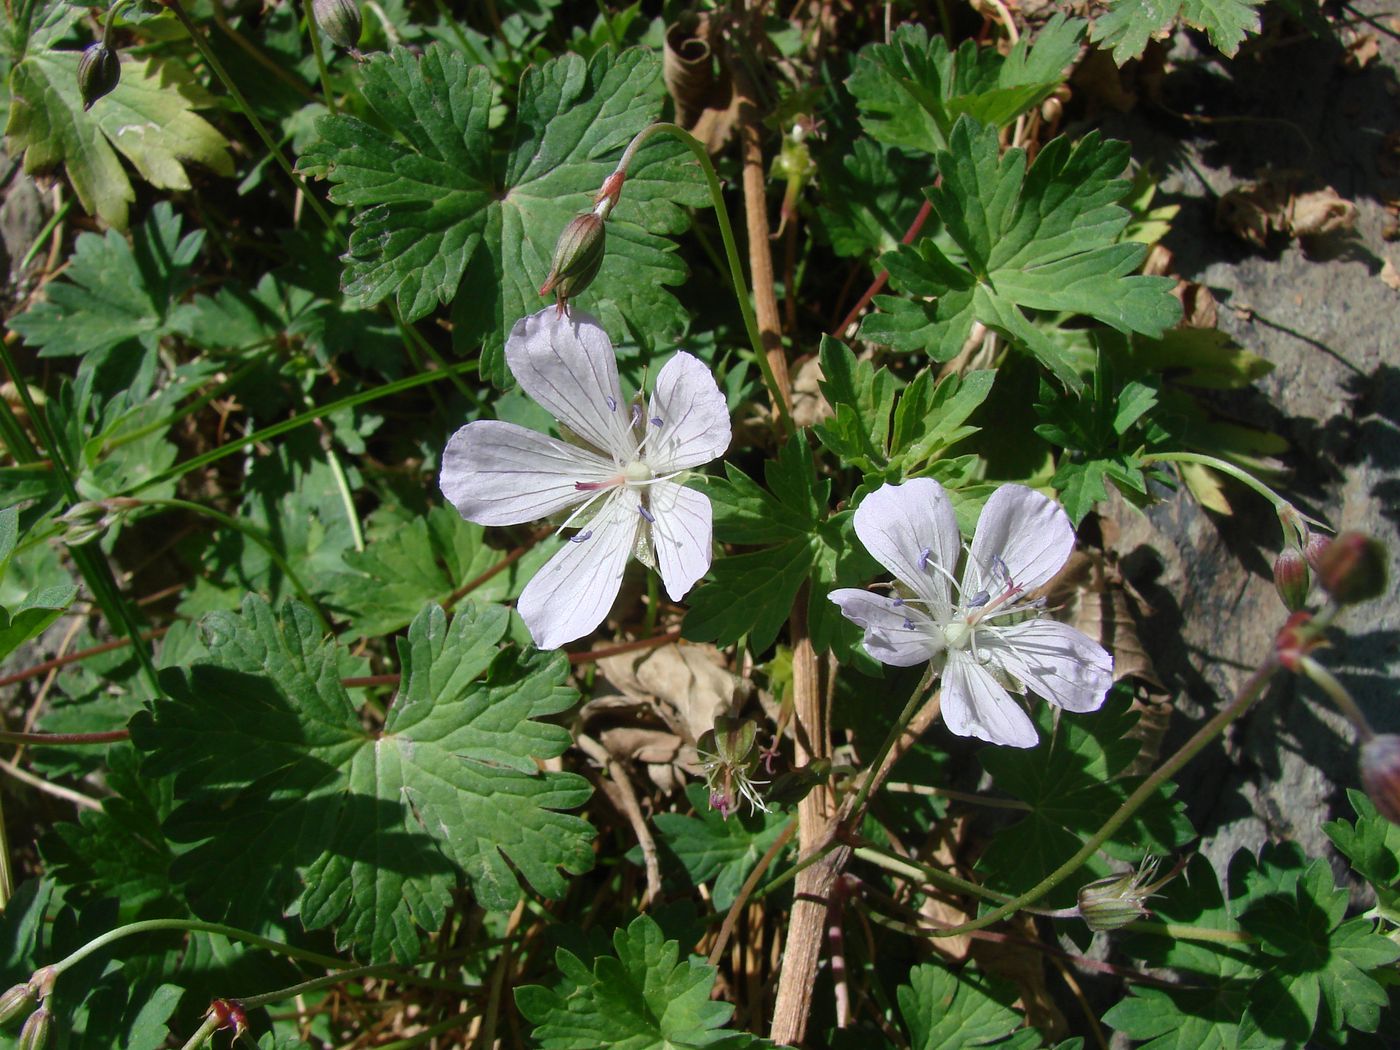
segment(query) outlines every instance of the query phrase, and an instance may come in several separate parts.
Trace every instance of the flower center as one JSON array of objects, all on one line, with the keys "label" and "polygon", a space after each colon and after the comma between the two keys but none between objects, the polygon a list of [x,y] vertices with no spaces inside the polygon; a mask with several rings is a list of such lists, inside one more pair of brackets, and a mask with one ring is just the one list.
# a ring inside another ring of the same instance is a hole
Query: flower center
[{"label": "flower center", "polygon": [[628,463],[623,472],[623,478],[628,485],[637,485],[651,481],[655,477],[653,470],[642,460],[638,459]]},{"label": "flower center", "polygon": [[973,632],[973,626],[963,619],[954,619],[943,626],[942,632],[949,649],[962,650],[967,648],[972,638]]}]

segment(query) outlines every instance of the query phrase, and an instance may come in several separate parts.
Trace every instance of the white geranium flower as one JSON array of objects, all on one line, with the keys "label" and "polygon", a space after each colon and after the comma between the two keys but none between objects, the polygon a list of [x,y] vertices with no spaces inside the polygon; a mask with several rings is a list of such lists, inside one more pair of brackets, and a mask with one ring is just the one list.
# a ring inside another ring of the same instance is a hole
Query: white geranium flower
[{"label": "white geranium flower", "polygon": [[516,606],[540,649],[555,648],[590,633],[603,621],[617,596],[626,564],[632,555],[659,569],[669,597],[679,601],[710,566],[713,515],[708,497],[679,483],[678,475],[722,455],[731,440],[727,404],[708,368],[689,353],[679,352],[659,371],[649,404],[623,402],[612,345],[597,320],[577,311],[564,315],[549,307],[517,322],[506,343],[506,362],[524,392],[550,412],[579,444],[570,444],[505,421],[475,421],[454,433],[444,453],[439,486],[465,519],[485,525],[518,524],[571,510],[562,528],[578,529],[525,587]]},{"label": "white geranium flower", "polygon": [[855,531],[867,549],[903,585],[893,597],[851,588],[834,591],[830,596],[847,618],[865,629],[864,647],[876,660],[896,666],[913,666],[928,660],[942,663],[942,715],[950,731],[1004,745],[1029,748],[1038,742],[1033,722],[1007,691],[1031,691],[1066,711],[1087,712],[1100,708],[1112,683],[1112,657],[1097,642],[1065,624],[1042,617],[1043,604],[1025,598],[1059,571],[1074,546],[1074,530],[1064,510],[1054,501],[1022,485],[1003,485],[987,501],[968,552],[960,585],[953,576],[963,545],[953,508],[941,485],[931,479],[914,479],[899,485],[885,485],[865,499],[855,511]]}]

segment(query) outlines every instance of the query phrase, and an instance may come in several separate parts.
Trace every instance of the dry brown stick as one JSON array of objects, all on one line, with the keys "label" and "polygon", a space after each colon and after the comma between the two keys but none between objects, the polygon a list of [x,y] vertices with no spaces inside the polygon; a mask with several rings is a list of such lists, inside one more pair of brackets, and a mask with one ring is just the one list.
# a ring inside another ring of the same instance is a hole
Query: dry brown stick
[{"label": "dry brown stick", "polygon": [[627,770],[601,743],[584,733],[577,733],[575,740],[582,751],[605,768],[610,780],[602,782],[608,797],[627,818],[636,836],[643,855],[647,886],[647,890],[639,909],[645,911],[648,906],[659,898],[662,890],[658,851]]}]

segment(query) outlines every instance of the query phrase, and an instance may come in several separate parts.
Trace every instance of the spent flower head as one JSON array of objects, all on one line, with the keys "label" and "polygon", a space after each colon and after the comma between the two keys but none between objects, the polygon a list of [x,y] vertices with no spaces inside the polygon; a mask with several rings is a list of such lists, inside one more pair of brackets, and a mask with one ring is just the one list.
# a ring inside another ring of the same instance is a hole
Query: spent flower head
[{"label": "spent flower head", "polygon": [[987,501],[968,552],[960,583],[954,574],[963,545],[952,505],[941,484],[924,478],[882,487],[864,499],[855,512],[855,531],[867,549],[899,581],[893,596],[856,589],[838,589],[829,595],[847,618],[865,629],[864,647],[876,660],[899,667],[933,661],[942,668],[942,716],[950,731],[1004,745],[1029,748],[1038,742],[1034,724],[1008,693],[1030,690],[1058,707],[1078,713],[1098,710],[1112,682],[1112,659],[1102,646],[1076,629],[1045,617],[1044,601],[1028,597],[1059,571],[1074,546],[1074,530],[1064,510],[1054,501],[1025,486],[1004,484]]},{"label": "spent flower head", "polygon": [[1086,885],[1078,891],[1078,912],[1090,929],[1096,931],[1108,931],[1115,930],[1149,914],[1151,910],[1143,903],[1163,885],[1177,874],[1180,869],[1176,867],[1160,880],[1152,881],[1158,866],[1158,859],[1148,856],[1137,869],[1101,879]]},{"label": "spent flower head", "polygon": [[705,732],[697,743],[697,753],[710,795],[710,807],[719,811],[724,819],[737,810],[740,799],[748,801],[753,812],[768,812],[768,807],[756,788],[768,782],[753,780],[763,750],[756,747],[757,726],[749,719],[718,716],[713,729]]},{"label": "spent flower head", "polygon": [[506,362],[523,391],[557,418],[568,443],[502,420],[469,422],[451,437],[444,453],[440,482],[443,493],[466,519],[484,525],[517,524],[568,512],[560,530],[577,529],[526,586],[516,606],[538,647],[555,648],[590,633],[603,621],[617,596],[627,562],[632,556],[658,569],[671,600],[680,600],[710,567],[713,511],[707,496],[681,483],[685,473],[722,455],[731,440],[727,404],[709,369],[694,356],[680,351],[660,369],[650,400],[623,401],[612,345],[596,319],[577,311],[564,315],[548,307],[517,322],[506,343]]}]

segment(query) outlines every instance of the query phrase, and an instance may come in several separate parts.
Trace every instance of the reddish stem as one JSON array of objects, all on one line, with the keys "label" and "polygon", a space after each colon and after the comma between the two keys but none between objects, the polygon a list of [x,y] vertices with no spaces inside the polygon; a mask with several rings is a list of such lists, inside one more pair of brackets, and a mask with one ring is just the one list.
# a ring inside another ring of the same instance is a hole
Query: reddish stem
[{"label": "reddish stem", "polygon": [[[890,276],[888,270],[882,270],[849,312],[843,321],[832,330],[831,335],[838,337],[853,323],[857,320],[861,312],[885,286]],[[925,199],[910,226],[901,240],[901,244],[907,245],[911,243],[921,230],[931,213],[932,207],[931,202]],[[935,182],[936,186],[941,180],[941,176]]]},{"label": "reddish stem", "polygon": [[110,731],[89,733],[57,733],[0,731],[0,743],[47,746],[52,745],[63,745],[74,746],[95,745],[121,741],[129,739],[129,730],[122,729]]},{"label": "reddish stem", "polygon": [[593,650],[568,654],[571,664],[589,663],[607,657],[647,648],[656,647],[678,640],[681,634],[679,628],[664,633],[628,642]]},{"label": "reddish stem", "polygon": [[[129,645],[131,639],[123,637],[42,662],[20,671],[0,677],[0,687],[12,685],[25,680],[45,674],[52,670]],[[162,636],[169,628],[158,628],[141,634],[142,641],[148,641]]]}]

